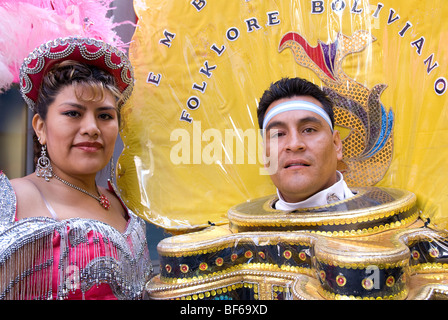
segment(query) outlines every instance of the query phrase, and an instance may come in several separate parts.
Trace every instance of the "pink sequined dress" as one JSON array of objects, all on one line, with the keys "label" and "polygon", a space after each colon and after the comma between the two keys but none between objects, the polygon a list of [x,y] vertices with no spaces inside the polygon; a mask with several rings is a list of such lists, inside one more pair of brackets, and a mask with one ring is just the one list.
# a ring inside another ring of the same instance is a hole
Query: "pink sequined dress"
[{"label": "pink sequined dress", "polygon": [[145,284],[151,276],[153,271],[146,240],[145,225],[143,220],[127,209],[128,219],[125,231],[122,233],[110,226],[97,220],[76,218],[62,220],[46,217],[35,217],[16,220],[17,201],[14,191],[7,177],[0,172],[0,299],[102,299],[141,299]]}]

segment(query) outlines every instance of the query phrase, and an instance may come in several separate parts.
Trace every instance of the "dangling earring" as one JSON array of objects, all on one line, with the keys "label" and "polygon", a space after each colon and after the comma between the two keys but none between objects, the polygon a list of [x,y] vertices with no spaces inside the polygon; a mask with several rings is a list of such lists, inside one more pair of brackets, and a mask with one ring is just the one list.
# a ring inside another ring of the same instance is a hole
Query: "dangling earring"
[{"label": "dangling earring", "polygon": [[38,159],[35,172],[38,177],[42,177],[43,178],[48,182],[53,176],[52,167],[49,159],[46,154],[46,145],[42,145],[41,155]]}]

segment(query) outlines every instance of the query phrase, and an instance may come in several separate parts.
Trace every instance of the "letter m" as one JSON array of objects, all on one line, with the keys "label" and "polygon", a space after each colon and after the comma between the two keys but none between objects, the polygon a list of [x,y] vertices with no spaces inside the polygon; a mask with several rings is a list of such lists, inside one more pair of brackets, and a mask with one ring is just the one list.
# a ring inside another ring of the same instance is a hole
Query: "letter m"
[{"label": "letter m", "polygon": [[165,38],[160,40],[159,43],[166,45],[168,47],[172,46],[171,45],[171,40],[175,38],[176,34],[174,33],[170,33],[169,31],[165,30],[164,29],[164,34]]}]

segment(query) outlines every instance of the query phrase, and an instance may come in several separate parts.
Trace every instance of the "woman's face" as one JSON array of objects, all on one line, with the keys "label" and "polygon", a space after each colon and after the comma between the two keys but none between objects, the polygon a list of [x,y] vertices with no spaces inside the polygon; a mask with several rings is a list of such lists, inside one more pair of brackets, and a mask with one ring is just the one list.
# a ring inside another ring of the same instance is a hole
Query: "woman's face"
[{"label": "woman's face", "polygon": [[48,153],[55,173],[60,175],[62,172],[68,175],[93,175],[106,166],[112,156],[119,129],[118,112],[114,96],[106,90],[102,100],[96,99],[91,100],[92,96],[90,87],[86,85],[69,85],[62,88],[53,102],[49,105],[45,122],[37,114],[33,120],[33,126],[41,144],[46,144]]}]

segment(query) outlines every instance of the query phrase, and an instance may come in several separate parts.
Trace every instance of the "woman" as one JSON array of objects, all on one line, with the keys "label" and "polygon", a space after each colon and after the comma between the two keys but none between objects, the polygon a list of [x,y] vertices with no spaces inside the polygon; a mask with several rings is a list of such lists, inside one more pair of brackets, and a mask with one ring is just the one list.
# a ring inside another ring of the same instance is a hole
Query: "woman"
[{"label": "woman", "polygon": [[109,184],[109,189],[98,187],[95,180],[96,174],[108,164],[112,156],[120,121],[120,108],[131,93],[133,84],[132,68],[126,56],[112,46],[94,39],[78,38],[64,38],[50,42],[33,51],[22,65],[20,83],[22,95],[32,110],[36,112],[32,122],[41,150],[35,173],[19,179],[8,180],[4,173],[0,174],[0,237],[0,299],[136,299],[141,298],[145,283],[153,271],[146,243],[144,222],[125,207]]}]

